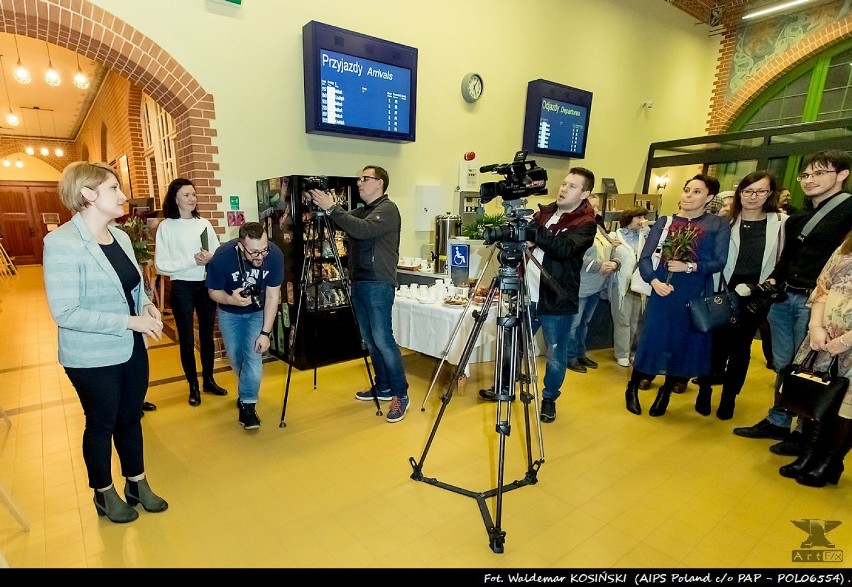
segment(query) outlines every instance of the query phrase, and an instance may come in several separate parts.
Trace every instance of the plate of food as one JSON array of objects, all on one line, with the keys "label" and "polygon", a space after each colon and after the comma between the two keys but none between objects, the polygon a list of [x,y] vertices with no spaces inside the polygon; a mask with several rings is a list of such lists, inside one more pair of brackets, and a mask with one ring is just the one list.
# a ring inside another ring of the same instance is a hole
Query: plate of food
[{"label": "plate of food", "polygon": [[467,304],[467,298],[451,297],[446,297],[443,301],[444,306],[456,309],[463,309]]}]

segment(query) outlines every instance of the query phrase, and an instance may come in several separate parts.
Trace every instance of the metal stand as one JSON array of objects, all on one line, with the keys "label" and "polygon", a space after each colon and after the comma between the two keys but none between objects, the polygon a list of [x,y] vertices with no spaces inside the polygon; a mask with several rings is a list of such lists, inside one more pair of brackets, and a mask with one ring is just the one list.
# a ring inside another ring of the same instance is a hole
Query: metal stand
[{"label": "metal stand", "polygon": [[[334,238],[335,230],[328,216],[322,211],[313,212],[309,232],[309,238],[305,239],[303,264],[300,280],[300,293],[296,316],[289,338],[289,363],[280,423],[279,428],[286,428],[285,418],[295,354],[295,346],[303,311],[307,305],[309,288],[313,289],[315,311],[320,298],[320,286],[324,283],[322,277],[322,263],[316,263],[317,259],[332,258],[340,280],[340,288],[345,296],[345,305],[349,307],[357,328],[358,320],[351,299],[351,286],[347,275],[343,268]],[[376,415],[381,417],[382,413],[376,391],[371,368],[368,359],[368,351],[362,338],[361,343],[364,361],[377,411]],[[317,366],[314,359],[313,376],[314,390],[317,385]]]},{"label": "metal stand", "polygon": [[[475,321],[473,329],[467,340],[458,364],[447,389],[441,397],[441,407],[419,461],[409,457],[413,472],[410,478],[476,499],[489,537],[489,545],[494,553],[504,552],[505,533],[501,527],[503,493],[537,482],[537,472],[545,460],[538,408],[538,390],[531,320],[528,311],[524,282],[519,273],[518,266],[524,258],[524,243],[499,243],[500,252],[498,256],[500,267],[490,286],[481,310],[475,310],[473,314]],[[452,485],[423,475],[423,465],[445,411],[450,402],[459,377],[464,371],[492,303],[498,294],[500,298],[497,320],[497,355],[495,365],[496,418],[495,429],[499,437],[497,488],[477,492]],[[526,472],[523,478],[504,484],[506,438],[511,432],[511,408],[516,386],[520,387],[519,395],[524,407],[526,443]],[[538,440],[539,458],[533,461],[531,439],[530,402],[534,403]],[[495,515],[492,520],[486,499],[496,497]]]},{"label": "metal stand", "polygon": [[0,276],[11,276],[17,274],[17,270],[11,258],[6,251],[2,243],[2,238],[0,238]]}]

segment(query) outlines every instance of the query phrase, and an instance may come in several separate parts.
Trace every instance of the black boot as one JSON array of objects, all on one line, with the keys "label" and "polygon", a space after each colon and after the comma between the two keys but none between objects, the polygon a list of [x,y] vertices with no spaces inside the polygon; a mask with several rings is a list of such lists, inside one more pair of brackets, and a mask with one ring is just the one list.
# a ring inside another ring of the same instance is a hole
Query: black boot
[{"label": "black boot", "polygon": [[695,407],[696,412],[704,416],[709,416],[712,410],[711,405],[712,387],[708,385],[704,385],[700,387],[696,398]]},{"label": "black boot", "polygon": [[668,384],[664,383],[659,389],[654,402],[648,412],[651,417],[658,417],[664,415],[667,409],[672,391]]},{"label": "black boot", "polygon": [[737,394],[728,390],[723,387],[719,405],[716,412],[717,418],[721,420],[728,420],[732,418],[734,414]]},{"label": "black boot", "polygon": [[626,400],[626,407],[628,411],[639,416],[642,412],[641,407],[638,397],[638,384],[631,379],[628,383],[625,394]]},{"label": "black boot", "polygon": [[212,376],[204,376],[202,388],[205,393],[209,393],[218,396],[224,396],[228,394],[228,391],[220,386],[216,383]]},{"label": "black boot", "polygon": [[189,397],[188,402],[190,406],[196,406],[200,405],[201,401],[200,391],[199,386],[197,381],[189,381]]},{"label": "black boot", "polygon": [[806,420],[803,422],[802,435],[802,440],[800,454],[796,460],[779,468],[779,474],[784,477],[791,478],[796,478],[813,467],[814,463],[814,458],[823,428],[820,423],[812,420]]},{"label": "black boot", "polygon": [[825,449],[813,458],[811,468],[795,478],[799,484],[814,487],[823,487],[827,483],[838,484],[841,475],[844,470],[843,462],[852,445],[852,420],[836,416],[831,423],[831,436]]}]

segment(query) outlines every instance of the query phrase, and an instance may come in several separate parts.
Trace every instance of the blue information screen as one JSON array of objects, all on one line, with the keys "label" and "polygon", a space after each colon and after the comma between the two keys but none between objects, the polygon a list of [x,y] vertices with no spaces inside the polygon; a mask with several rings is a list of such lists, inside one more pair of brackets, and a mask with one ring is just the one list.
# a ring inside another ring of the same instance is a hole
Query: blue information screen
[{"label": "blue information screen", "polygon": [[321,65],[322,121],[327,124],[403,133],[409,132],[410,118],[410,98],[408,94],[411,82],[411,72],[407,69],[323,49],[320,53]]},{"label": "blue information screen", "polygon": [[586,140],[584,136],[588,118],[588,108],[548,98],[542,99],[537,138],[537,147],[542,148],[575,153],[581,152]]}]

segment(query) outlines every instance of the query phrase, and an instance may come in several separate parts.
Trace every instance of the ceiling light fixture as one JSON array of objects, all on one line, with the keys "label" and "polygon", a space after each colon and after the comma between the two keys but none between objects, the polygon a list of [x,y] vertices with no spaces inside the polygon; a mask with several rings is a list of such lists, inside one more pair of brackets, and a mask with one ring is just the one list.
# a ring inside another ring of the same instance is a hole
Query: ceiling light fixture
[{"label": "ceiling light fixture", "polygon": [[53,68],[51,57],[50,59],[49,43],[45,41],[47,49],[48,57],[49,62],[48,69],[45,74],[45,82],[49,85],[53,87],[58,87],[61,83],[61,78],[58,72]]},{"label": "ceiling light fixture", "polygon": [[12,110],[12,106],[8,88],[8,83],[6,79],[5,73],[5,69],[2,62],[2,55],[0,55],[0,67],[3,71],[3,78],[5,90],[6,95],[9,108],[9,111],[5,119],[8,124],[13,127],[17,127],[20,123],[20,119],[14,113]]},{"label": "ceiling light fixture", "polygon": [[[21,118],[23,122],[25,135],[29,140],[29,134],[28,129],[26,123],[26,118],[24,108],[22,108]],[[27,145],[24,150],[27,155],[33,156],[35,152],[34,148],[30,145]]]},{"label": "ceiling light fixture", "polygon": [[803,4],[810,0],[791,0],[776,5],[754,11],[743,15],[741,20],[748,20],[783,10],[795,6]]},{"label": "ceiling light fixture", "polygon": [[73,83],[78,89],[84,90],[88,88],[90,84],[88,77],[84,74],[82,70],[80,65],[79,54],[76,55],[77,61],[77,71],[73,79]]},{"label": "ceiling light fixture", "polygon": [[[38,119],[39,132],[39,136],[44,137],[41,124],[41,108],[36,106],[32,109],[36,110]],[[42,156],[46,157],[50,155],[50,151],[46,146],[42,146],[39,150],[39,152]]]},{"label": "ceiling light fixture", "polygon": [[24,167],[24,163],[21,161],[19,156],[17,156],[17,159],[15,163],[16,168],[18,168],[20,169]]},{"label": "ceiling light fixture", "polygon": [[[56,129],[54,110],[50,110],[52,120],[53,124],[54,133],[54,137],[58,142],[59,138]],[[54,150],[54,155],[57,157],[64,157],[64,152],[60,146],[56,146]]]},{"label": "ceiling light fixture", "polygon": [[32,77],[27,69],[22,64],[19,50],[17,42],[17,35],[13,35],[14,38],[17,56],[17,65],[14,71],[14,77],[18,83],[25,85],[31,83]]}]

